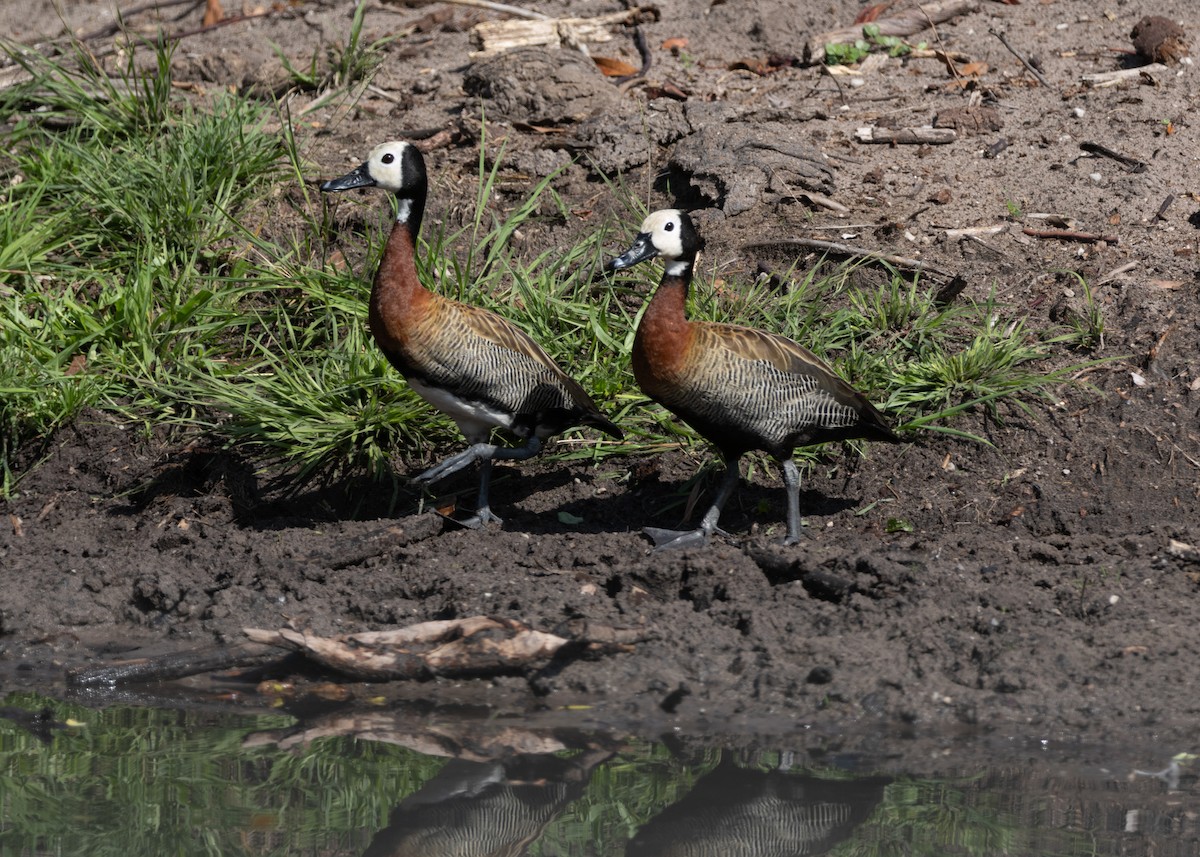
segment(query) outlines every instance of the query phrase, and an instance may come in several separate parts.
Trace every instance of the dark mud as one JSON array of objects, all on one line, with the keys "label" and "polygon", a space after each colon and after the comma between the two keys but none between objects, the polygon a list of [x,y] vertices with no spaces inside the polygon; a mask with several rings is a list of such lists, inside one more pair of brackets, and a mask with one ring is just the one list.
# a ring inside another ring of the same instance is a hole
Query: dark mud
[{"label": "dark mud", "polygon": [[[799,547],[778,547],[783,485],[761,471],[731,502],[721,523],[735,535],[705,550],[651,556],[642,525],[674,526],[704,452],[581,464],[498,465],[493,502],[504,528],[473,533],[418,511],[416,492],[352,480],[281,496],[244,460],[92,414],[56,437],[0,520],[0,659],[35,667],[78,662],[141,645],[183,647],[239,638],[241,629],[286,623],[328,634],[481,613],[514,617],[548,630],[575,616],[655,632],[633,652],[495,682],[431,683],[409,692],[434,698],[448,694],[538,709],[586,699],[613,721],[690,722],[737,730],[766,722],[938,730],[994,725],[1089,737],[1183,734],[1200,712],[1192,678],[1199,655],[1200,515],[1200,303],[1196,262],[1198,159],[1194,70],[1185,63],[1108,88],[1088,87],[1082,76],[1135,65],[1128,33],[1146,13],[1197,25],[1189,3],[1134,0],[1105,13],[1083,0],[1004,5],[993,1],[938,29],[936,44],[989,65],[979,84],[958,85],[937,60],[884,59],[861,75],[838,78],[791,60],[814,33],[849,24],[862,6],[843,0],[800,11],[780,0],[705,5],[669,0],[643,29],[654,58],[646,83],[621,91],[574,55],[537,50],[516,76],[504,60],[470,60],[468,30],[481,13],[453,6],[371,6],[365,40],[420,27],[392,44],[374,87],[354,107],[320,106],[297,125],[315,179],[344,173],[377,142],[419,130],[446,131],[426,156],[434,179],[429,219],[461,217],[473,198],[481,104],[489,122],[489,146],[504,138],[514,200],[529,181],[582,155],[554,184],[582,214],[523,240],[552,246],[619,210],[596,171],[623,172],[628,188],[653,187],[649,207],[675,203],[696,209],[712,255],[731,274],[812,261],[760,243],[799,235],[854,242],[962,275],[976,298],[990,292],[1044,326],[1081,309],[1080,271],[1106,315],[1103,346],[1060,359],[1112,358],[1045,402],[965,418],[961,427],[987,437],[990,447],[925,432],[901,447],[871,446],[863,459],[835,448],[802,488],[808,537]],[[202,87],[273,91],[282,84],[271,42],[300,64],[327,45],[343,43],[350,23],[346,3],[307,3],[182,42],[175,77]],[[875,146],[854,142],[860,125],[927,126],[938,113],[984,99],[999,116],[946,146]],[[1059,223],[1054,214],[1076,230],[1117,235],[1117,244],[1043,240],[1021,231]],[[14,36],[30,43],[61,33],[56,19],[11,11]],[[592,51],[640,63],[631,35],[619,29]],[[1091,140],[1148,163],[1140,173],[1080,151]],[[1037,59],[1050,87],[1038,85],[988,29]],[[67,3],[68,21],[81,33],[102,22],[92,3]],[[402,450],[397,471],[416,472],[433,451]],[[578,0],[565,6],[582,16],[612,11],[616,5]],[[463,474],[446,487],[472,497],[475,475]],[[960,238],[946,230],[995,225],[1000,232]],[[767,75],[731,66],[776,57]],[[886,533],[889,516],[912,522],[912,533]],[[680,55],[659,47],[675,36],[689,39]],[[822,207],[809,195],[832,196],[847,212]],[[374,198],[362,200],[361,216],[383,216]],[[669,84],[687,98],[652,98]],[[1001,137],[1009,144],[994,158],[984,152]]]}]

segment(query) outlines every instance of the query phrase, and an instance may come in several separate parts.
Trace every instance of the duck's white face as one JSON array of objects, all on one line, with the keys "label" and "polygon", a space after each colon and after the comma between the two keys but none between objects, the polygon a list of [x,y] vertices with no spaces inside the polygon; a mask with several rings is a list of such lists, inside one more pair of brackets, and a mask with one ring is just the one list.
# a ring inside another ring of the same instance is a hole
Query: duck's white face
[{"label": "duck's white face", "polygon": [[413,177],[404,175],[405,150],[412,144],[401,141],[391,141],[380,144],[373,149],[366,163],[368,172],[378,187],[394,192],[404,190],[411,186]]},{"label": "duck's white face", "polygon": [[678,209],[665,209],[653,212],[645,218],[640,229],[641,233],[648,235],[653,246],[664,259],[671,260],[677,259],[683,255],[682,232],[682,215]]}]

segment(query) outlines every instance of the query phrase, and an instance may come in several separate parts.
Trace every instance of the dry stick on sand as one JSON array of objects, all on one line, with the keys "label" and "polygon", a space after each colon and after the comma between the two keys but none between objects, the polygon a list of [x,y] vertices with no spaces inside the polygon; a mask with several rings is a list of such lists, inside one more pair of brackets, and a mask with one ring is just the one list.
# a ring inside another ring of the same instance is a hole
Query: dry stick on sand
[{"label": "dry stick on sand", "polygon": [[1148,165],[1144,162],[1122,154],[1098,143],[1087,141],[1080,143],[1080,150],[1093,154],[1109,158],[1120,164],[1130,173],[1140,173],[1148,170]]},{"label": "dry stick on sand", "polygon": [[[942,0],[878,19],[873,23],[878,27],[880,36],[891,36],[906,37],[920,32],[935,24],[942,23],[962,14],[979,11],[979,0]],[[825,61],[825,45],[833,43],[853,43],[863,37],[863,24],[823,33],[814,37],[804,46],[803,56],[806,63],[817,64]]]},{"label": "dry stick on sand", "polygon": [[989,33],[997,38],[1008,51],[1013,54],[1032,75],[1044,86],[1050,89],[1050,84],[1034,65],[1011,45],[1004,34],[994,29],[989,29]]},{"label": "dry stick on sand", "polygon": [[952,279],[953,275],[932,266],[922,261],[876,251],[867,250],[839,242],[832,242],[818,239],[796,238],[751,243],[743,246],[745,250],[766,249],[794,249],[799,248],[824,252],[846,257],[887,264],[902,269]]},{"label": "dry stick on sand", "polygon": [[1076,241],[1087,243],[1096,243],[1103,242],[1116,245],[1119,241],[1117,236],[1090,233],[1073,230],[1057,229],[1038,230],[1026,227],[1022,230],[1023,234],[1038,238],[1056,239]]},{"label": "dry stick on sand", "polygon": [[442,0],[448,4],[474,7],[505,14],[509,14],[518,17],[535,20],[547,20],[550,16],[545,14],[502,3],[494,2],[490,0]]}]

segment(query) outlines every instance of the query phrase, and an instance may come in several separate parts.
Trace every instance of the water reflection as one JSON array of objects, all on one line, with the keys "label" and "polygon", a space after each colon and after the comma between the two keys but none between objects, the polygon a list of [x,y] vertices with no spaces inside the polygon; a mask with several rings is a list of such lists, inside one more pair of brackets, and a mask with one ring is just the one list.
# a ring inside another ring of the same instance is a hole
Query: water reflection
[{"label": "water reflection", "polygon": [[853,830],[869,816],[881,800],[889,778],[877,777],[840,780],[797,775],[778,770],[766,771],[737,767],[729,753],[723,753],[716,768],[699,779],[689,793],[652,819],[629,841],[626,857],[657,855],[664,857],[730,857],[772,855],[820,855],[851,836]]},{"label": "water reflection", "polygon": [[[1200,854],[1195,757],[1162,749],[1116,758],[1113,748],[1100,748],[1085,760],[1082,749],[1031,744],[943,746],[949,756],[910,752],[902,743],[889,748],[894,758],[837,755],[802,736],[791,736],[794,753],[760,749],[763,741],[745,737],[705,741],[681,734],[668,743],[564,727],[565,714],[551,727],[504,718],[456,717],[440,710],[330,710],[320,715],[112,705],[99,709],[25,693],[0,699],[0,854],[177,855],[368,855],[587,857],[703,855],[971,855],[1150,855],[1168,857]],[[736,750],[715,749],[722,740],[739,744]]]},{"label": "water reflection", "polygon": [[591,751],[567,758],[552,756],[520,756],[490,763],[453,759],[392,812],[387,828],[381,830],[364,853],[364,857],[451,857],[455,855],[515,855],[527,853],[527,848],[541,836],[549,823],[582,794],[595,767],[613,755],[603,751]]}]

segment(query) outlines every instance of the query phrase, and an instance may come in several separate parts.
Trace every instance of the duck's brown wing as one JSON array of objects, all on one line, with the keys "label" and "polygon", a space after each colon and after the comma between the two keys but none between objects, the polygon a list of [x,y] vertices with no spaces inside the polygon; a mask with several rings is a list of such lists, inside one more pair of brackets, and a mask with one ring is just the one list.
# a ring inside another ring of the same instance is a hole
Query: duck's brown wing
[{"label": "duck's brown wing", "polygon": [[447,301],[437,312],[438,329],[431,338],[427,372],[430,382],[444,386],[462,398],[484,401],[514,415],[514,428],[518,433],[535,432],[547,436],[580,424],[593,426],[615,437],[622,437],[620,429],[602,414],[582,386],[562,370],[536,341],[512,322],[494,313],[475,306]]},{"label": "duck's brown wing", "polygon": [[730,449],[762,448],[779,455],[799,445],[853,437],[890,441],[898,440],[876,408],[808,349],[787,338],[756,329],[730,325],[696,323],[686,368],[677,385],[677,396],[664,403],[716,443]]}]

